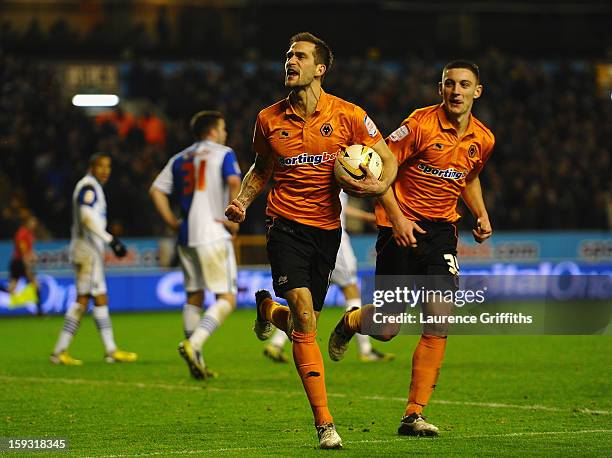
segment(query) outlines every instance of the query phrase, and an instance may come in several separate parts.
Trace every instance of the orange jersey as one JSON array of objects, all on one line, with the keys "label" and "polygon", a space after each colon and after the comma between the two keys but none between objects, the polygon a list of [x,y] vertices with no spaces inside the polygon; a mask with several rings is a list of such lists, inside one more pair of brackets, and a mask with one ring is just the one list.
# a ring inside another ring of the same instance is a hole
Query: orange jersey
[{"label": "orange jersey", "polygon": [[293,110],[288,98],[281,101],[261,111],[257,117],[252,148],[259,155],[272,157],[274,163],[273,184],[268,196],[266,213],[271,216],[280,216],[299,223],[324,229],[335,229],[340,227],[340,212],[339,189],[334,176],[334,163],[337,154],[352,144],[362,144],[371,147],[383,138],[381,134],[362,108],[322,91],[315,112],[306,121]]},{"label": "orange jersey", "polygon": [[[456,131],[448,119],[441,104],[416,110],[403,121],[402,125],[387,138],[387,143],[391,151],[396,155],[399,167],[396,180],[392,186],[400,209],[407,218],[417,221],[456,222],[460,217],[456,210],[458,199],[465,188],[467,180],[478,175],[491,154],[495,140],[490,130],[472,115],[467,128],[462,137],[458,138]],[[376,208],[377,224],[383,226],[391,225],[383,208],[377,203]]]}]

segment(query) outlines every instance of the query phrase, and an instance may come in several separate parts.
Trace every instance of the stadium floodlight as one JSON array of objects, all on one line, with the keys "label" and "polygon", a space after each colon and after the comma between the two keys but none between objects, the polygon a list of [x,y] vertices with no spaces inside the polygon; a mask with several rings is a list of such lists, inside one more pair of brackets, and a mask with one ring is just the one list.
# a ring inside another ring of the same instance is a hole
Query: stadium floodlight
[{"label": "stadium floodlight", "polygon": [[72,103],[74,106],[85,107],[111,107],[116,106],[119,102],[119,96],[112,94],[76,94],[72,99]]}]

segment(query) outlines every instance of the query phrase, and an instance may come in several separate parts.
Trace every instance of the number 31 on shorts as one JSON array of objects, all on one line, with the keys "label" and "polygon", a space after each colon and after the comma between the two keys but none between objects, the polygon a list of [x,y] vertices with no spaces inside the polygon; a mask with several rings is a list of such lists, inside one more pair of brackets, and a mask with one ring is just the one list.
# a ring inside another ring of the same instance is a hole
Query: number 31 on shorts
[{"label": "number 31 on shorts", "polygon": [[449,272],[453,275],[458,275],[460,270],[457,258],[455,255],[449,254],[444,254],[443,256],[447,263],[449,267]]}]

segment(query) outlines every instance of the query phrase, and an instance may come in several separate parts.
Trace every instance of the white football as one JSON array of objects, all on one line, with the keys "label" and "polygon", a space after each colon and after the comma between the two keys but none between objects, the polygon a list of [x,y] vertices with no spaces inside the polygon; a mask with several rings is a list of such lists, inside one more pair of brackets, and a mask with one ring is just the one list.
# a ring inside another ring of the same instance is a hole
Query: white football
[{"label": "white football", "polygon": [[368,167],[375,178],[380,179],[383,170],[382,161],[378,153],[371,148],[363,145],[351,145],[342,152],[338,154],[335,162],[334,171],[336,179],[342,176],[347,176],[357,180],[365,178],[366,174],[360,167],[361,164]]}]

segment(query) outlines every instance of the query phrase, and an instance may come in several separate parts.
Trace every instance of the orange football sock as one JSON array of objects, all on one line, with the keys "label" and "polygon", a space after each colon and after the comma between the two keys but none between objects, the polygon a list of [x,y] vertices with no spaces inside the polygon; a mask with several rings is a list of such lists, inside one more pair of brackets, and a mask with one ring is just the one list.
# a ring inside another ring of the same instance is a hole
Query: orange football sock
[{"label": "orange football sock", "polygon": [[262,301],[260,308],[261,313],[265,319],[271,322],[275,326],[285,332],[287,332],[288,325],[287,324],[290,311],[288,307],[280,304],[274,301],[270,298],[267,298]]},{"label": "orange football sock", "polygon": [[443,337],[422,334],[412,359],[412,376],[410,388],[408,404],[406,408],[405,415],[409,415],[413,413],[421,414],[423,409],[428,403],[436,384],[444,356],[447,339]]},{"label": "orange football sock", "polygon": [[292,346],[294,361],[299,375],[301,379],[314,415],[315,426],[323,425],[329,423],[333,423],[333,418],[328,409],[322,356],[318,345],[316,341],[316,332],[312,333],[303,333],[294,330],[291,335],[293,344]]}]

